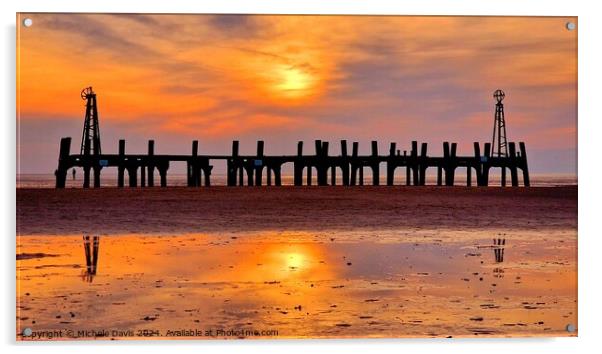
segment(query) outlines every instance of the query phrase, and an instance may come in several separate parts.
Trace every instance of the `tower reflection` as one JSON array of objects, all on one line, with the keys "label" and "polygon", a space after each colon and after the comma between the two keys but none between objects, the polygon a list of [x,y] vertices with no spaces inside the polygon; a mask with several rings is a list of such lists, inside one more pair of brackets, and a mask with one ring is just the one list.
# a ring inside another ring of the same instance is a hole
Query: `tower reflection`
[{"label": "tower reflection", "polygon": [[[493,239],[493,241],[494,247],[493,245],[495,261],[497,263],[503,263],[504,259],[504,253],[506,240],[498,238],[499,239]],[[504,276],[504,269],[499,267],[495,267],[493,271],[495,279],[496,278],[503,278]]]},{"label": "tower reflection", "polygon": [[502,263],[504,260],[504,252],[506,240],[498,238],[499,239],[493,239],[494,249],[495,262],[498,263]]},{"label": "tower reflection", "polygon": [[82,281],[92,283],[93,279],[97,272],[98,253],[100,236],[93,236],[91,239],[89,235],[84,235],[83,238],[84,247],[86,263],[86,270],[82,272]]}]

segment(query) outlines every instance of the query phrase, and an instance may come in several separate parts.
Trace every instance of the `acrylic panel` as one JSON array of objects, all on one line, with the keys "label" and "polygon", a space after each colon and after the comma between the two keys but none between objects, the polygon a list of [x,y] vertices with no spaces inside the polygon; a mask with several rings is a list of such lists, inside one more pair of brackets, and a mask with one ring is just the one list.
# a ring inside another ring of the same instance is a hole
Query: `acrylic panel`
[{"label": "acrylic panel", "polygon": [[502,17],[21,13],[17,15],[17,70],[16,339],[25,341],[115,339],[247,339],[409,337],[516,337],[577,335],[577,17]]}]

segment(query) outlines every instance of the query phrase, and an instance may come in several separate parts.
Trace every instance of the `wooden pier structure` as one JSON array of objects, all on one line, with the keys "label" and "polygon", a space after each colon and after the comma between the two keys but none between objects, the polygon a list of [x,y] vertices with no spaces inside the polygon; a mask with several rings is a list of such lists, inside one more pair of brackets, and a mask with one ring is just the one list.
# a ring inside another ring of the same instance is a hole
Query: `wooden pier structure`
[{"label": "wooden pier structure", "polygon": [[[58,166],[55,172],[57,188],[65,188],[68,169],[80,166],[84,171],[83,188],[89,188],[93,171],[93,187],[100,187],[101,170],[111,167],[117,167],[117,187],[125,187],[125,172],[127,171],[129,187],[155,187],[155,173],[159,174],[161,187],[167,187],[167,173],[172,162],[181,161],[187,163],[187,186],[192,187],[211,186],[212,161],[227,160],[227,186],[282,186],[282,165],[293,163],[294,186],[311,185],[315,182],[319,186],[336,185],[338,169],[341,174],[340,183],[345,186],[364,185],[364,169],[370,170],[372,177],[371,185],[380,185],[380,166],[386,164],[386,185],[393,186],[398,168],[405,169],[405,185],[425,186],[427,168],[437,169],[437,185],[454,186],[457,168],[466,168],[466,185],[485,186],[489,185],[491,169],[501,168],[501,186],[507,186],[506,171],[510,171],[510,186],[519,187],[519,169],[522,174],[522,186],[530,185],[525,143],[521,142],[517,145],[513,142],[508,142],[508,156],[493,156],[490,143],[485,143],[481,151],[481,143],[475,142],[473,155],[458,156],[456,143],[442,142],[442,156],[428,156],[427,143],[412,141],[409,152],[397,150],[397,143],[391,142],[388,154],[379,156],[378,141],[372,141],[370,155],[359,155],[359,142],[353,142],[351,154],[347,153],[347,140],[340,140],[340,154],[336,156],[329,155],[329,141],[315,140],[315,150],[313,154],[304,154],[304,145],[302,141],[297,142],[297,155],[270,156],[264,154],[264,141],[258,141],[256,155],[239,155],[239,141],[233,141],[231,155],[200,155],[198,141],[192,141],[191,155],[166,155],[156,154],[154,140],[148,140],[148,154],[126,154],[125,140],[119,140],[118,154],[71,154],[71,137],[61,138]],[[315,170],[316,177],[311,177]]]}]

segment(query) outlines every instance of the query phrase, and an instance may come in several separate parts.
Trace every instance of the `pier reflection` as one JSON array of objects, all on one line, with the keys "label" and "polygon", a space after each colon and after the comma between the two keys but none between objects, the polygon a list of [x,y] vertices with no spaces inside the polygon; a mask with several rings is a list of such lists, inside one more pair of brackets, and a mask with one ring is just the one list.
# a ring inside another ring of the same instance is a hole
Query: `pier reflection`
[{"label": "pier reflection", "polygon": [[[503,263],[504,259],[504,253],[506,240],[505,239],[496,238],[498,239],[493,239],[493,241],[494,247],[493,245],[495,261],[497,263]],[[504,269],[500,267],[497,267],[493,269],[493,275],[494,277],[499,279],[504,277]]]},{"label": "pier reflection", "polygon": [[97,272],[98,255],[100,236],[93,236],[91,239],[89,235],[84,235],[83,240],[85,256],[86,264],[86,269],[82,273],[82,281],[90,283],[94,280],[93,279]]},{"label": "pier reflection", "polygon": [[504,260],[504,252],[506,240],[505,239],[496,238],[498,239],[493,239],[494,249],[495,262],[498,263],[502,263]]}]

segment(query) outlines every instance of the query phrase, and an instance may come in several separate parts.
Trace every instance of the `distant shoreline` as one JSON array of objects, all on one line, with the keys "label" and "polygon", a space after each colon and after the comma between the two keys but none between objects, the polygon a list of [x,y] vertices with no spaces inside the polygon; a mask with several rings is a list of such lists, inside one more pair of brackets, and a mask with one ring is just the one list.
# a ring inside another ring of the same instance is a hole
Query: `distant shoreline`
[{"label": "distant shoreline", "polygon": [[[540,187],[576,186],[578,182],[577,176],[573,174],[531,174],[531,186]],[[16,186],[18,189],[29,188],[49,188],[53,189],[55,186],[55,180],[53,174],[22,174],[16,176]],[[187,185],[186,173],[168,173],[168,187],[181,187]],[[117,187],[117,175],[109,173],[101,177],[101,187],[106,188]],[[66,188],[82,188],[83,181],[81,171],[77,172],[75,181],[69,174],[66,183]],[[212,186],[224,186],[228,183],[226,174],[214,173],[211,177]],[[293,175],[286,174],[282,176],[282,182],[283,186],[290,186],[294,185]],[[498,171],[492,171],[490,182],[490,186],[500,186],[500,177],[494,172]],[[437,175],[427,174],[426,179],[426,186],[435,186]],[[403,176],[397,175],[395,181],[395,186],[401,186],[405,185],[405,180]],[[465,178],[460,177],[455,180],[455,186],[464,186],[466,183]],[[372,177],[370,173],[366,173],[364,176],[366,186],[372,182]],[[380,184],[386,186],[386,176],[381,173]],[[342,180],[337,180],[338,185],[342,184]],[[473,180],[473,185],[477,182]]]}]

